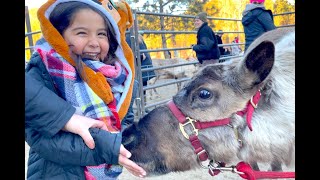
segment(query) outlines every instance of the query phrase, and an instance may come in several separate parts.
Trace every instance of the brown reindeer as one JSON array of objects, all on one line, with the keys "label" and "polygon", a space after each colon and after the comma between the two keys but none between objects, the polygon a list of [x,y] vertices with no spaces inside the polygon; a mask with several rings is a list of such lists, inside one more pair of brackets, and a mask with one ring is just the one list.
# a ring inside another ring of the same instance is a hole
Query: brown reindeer
[{"label": "brown reindeer", "polygon": [[[131,159],[145,169],[149,175],[158,175],[178,171],[186,171],[202,167],[202,160],[205,154],[210,161],[231,164],[241,161],[253,164],[257,162],[261,163],[293,165],[295,161],[295,51],[295,33],[294,28],[281,28],[267,32],[253,42],[243,56],[223,63],[208,65],[201,68],[198,72],[172,99],[171,108],[167,105],[159,106],[143,117],[139,122],[123,131],[123,142],[132,155]],[[189,142],[195,138],[199,140],[203,151],[198,152],[194,145]],[[205,123],[212,125],[220,122],[220,126],[201,129]],[[172,107],[176,108],[183,116],[178,117]],[[187,119],[189,123],[181,122]]]}]

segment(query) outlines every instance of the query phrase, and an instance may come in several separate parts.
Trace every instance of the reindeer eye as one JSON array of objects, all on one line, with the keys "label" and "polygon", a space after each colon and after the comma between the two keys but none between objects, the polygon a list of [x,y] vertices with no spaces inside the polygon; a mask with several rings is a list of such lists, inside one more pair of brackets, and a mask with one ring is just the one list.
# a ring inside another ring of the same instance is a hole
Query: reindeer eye
[{"label": "reindeer eye", "polygon": [[210,91],[204,89],[199,92],[199,97],[202,99],[207,99],[211,97],[211,95]]}]

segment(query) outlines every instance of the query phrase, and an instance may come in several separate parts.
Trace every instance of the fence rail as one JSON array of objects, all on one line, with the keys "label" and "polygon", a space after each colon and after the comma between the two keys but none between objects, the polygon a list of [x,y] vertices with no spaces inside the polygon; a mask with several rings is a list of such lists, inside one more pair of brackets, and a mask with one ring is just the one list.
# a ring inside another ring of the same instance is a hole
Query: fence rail
[{"label": "fence rail", "polygon": [[[146,72],[154,70],[185,66],[189,65],[193,65],[198,63],[198,61],[193,61],[179,64],[148,68],[141,69],[141,62],[140,58],[141,53],[148,52],[175,51],[190,50],[192,47],[185,47],[163,48],[154,49],[140,50],[137,39],[138,39],[138,33],[147,34],[196,34],[198,31],[188,31],[158,30],[139,30],[138,26],[139,26],[137,19],[138,15],[147,15],[172,17],[191,18],[196,18],[192,15],[179,15],[159,13],[147,12],[143,12],[132,10],[134,19],[134,25],[125,33],[129,33],[131,38],[131,45],[133,51],[136,58],[135,64],[136,76],[135,78],[140,82],[138,96],[135,100],[136,105],[135,110],[137,114],[136,118],[139,119],[145,114],[145,109],[149,109],[165,103],[171,99],[163,99],[153,103],[146,104],[143,91],[150,90],[157,88],[171,85],[183,82],[189,81],[191,78],[182,78],[162,83],[158,83],[153,85],[142,86],[142,72]],[[33,35],[37,34],[41,34],[41,31],[32,32],[29,17],[28,10],[27,5],[25,9],[27,33],[25,33],[25,38],[28,38],[29,47],[25,47],[26,52],[27,51],[33,52],[34,43],[32,39]],[[241,19],[231,18],[208,17],[209,20],[215,20],[228,21],[241,22]],[[242,46],[246,43],[241,42],[237,43],[218,45],[219,47],[228,47],[236,45]],[[232,58],[241,57],[241,55],[234,56],[223,56],[218,60],[225,61]],[[223,31],[224,34],[244,34],[244,31]],[[281,16],[286,15],[295,14],[295,12],[283,12],[285,13],[274,14],[274,16]],[[295,26],[295,24],[291,24],[287,25],[283,25],[276,27],[278,28]]]}]

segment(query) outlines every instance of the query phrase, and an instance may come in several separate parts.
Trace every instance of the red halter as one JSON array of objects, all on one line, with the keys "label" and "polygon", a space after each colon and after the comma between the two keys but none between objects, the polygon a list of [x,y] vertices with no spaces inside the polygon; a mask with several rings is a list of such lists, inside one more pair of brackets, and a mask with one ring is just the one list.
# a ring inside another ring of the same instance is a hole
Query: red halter
[{"label": "red halter", "polygon": [[[230,118],[219,119],[217,120],[205,122],[201,122],[190,118],[191,117],[186,117],[177,107],[171,99],[167,104],[169,108],[180,123],[179,124],[180,129],[182,133],[191,143],[200,161],[203,162],[208,160],[208,155],[206,151],[202,146],[200,141],[198,138],[198,130],[204,129],[206,128],[219,126],[226,125],[230,125]],[[254,108],[256,108],[261,95],[260,90],[250,99],[250,100],[247,104],[246,108],[244,110],[240,111],[237,112],[238,115],[242,116],[247,113],[247,123],[250,130],[252,131],[251,121]],[[193,133],[190,135],[187,134],[184,128],[184,127],[188,125],[191,125],[193,129]]]},{"label": "red halter", "polygon": [[[230,125],[230,118],[225,118],[207,122],[201,122],[190,118],[185,116],[177,107],[171,99],[167,104],[169,108],[179,122],[179,126],[182,133],[191,143],[199,160],[202,167],[209,167],[209,174],[212,176],[216,175],[220,173],[220,169],[229,170],[233,172],[238,173],[241,177],[245,179],[252,180],[263,178],[295,178],[295,172],[269,172],[253,171],[249,164],[243,162],[239,162],[237,166],[225,167],[225,163],[221,162],[215,162],[215,164],[208,160],[208,154],[202,145],[198,137],[198,130],[204,129],[206,128],[219,126],[226,125]],[[260,90],[250,99],[245,109],[236,113],[241,116],[247,113],[246,120],[249,129],[252,131],[251,121],[254,108],[256,108],[261,95]],[[190,124],[193,129],[193,133],[190,135],[186,134],[184,127]],[[213,168],[213,166],[218,166],[217,168]]]}]

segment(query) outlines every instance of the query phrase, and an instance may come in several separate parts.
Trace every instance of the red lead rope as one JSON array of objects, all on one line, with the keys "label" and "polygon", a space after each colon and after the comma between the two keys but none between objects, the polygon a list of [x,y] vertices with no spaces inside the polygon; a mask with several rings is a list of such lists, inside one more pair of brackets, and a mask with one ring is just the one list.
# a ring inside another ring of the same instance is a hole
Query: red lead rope
[{"label": "red lead rope", "polygon": [[271,179],[290,178],[295,178],[295,172],[281,172],[261,171],[257,171],[253,170],[249,164],[242,161],[243,162],[239,162],[236,166],[225,167],[225,164],[220,162],[216,162],[218,163],[217,165],[218,167],[211,169],[208,171],[211,176],[215,176],[221,172],[219,171],[232,171],[233,173],[237,173],[241,177],[244,179],[252,180],[261,179]]},{"label": "red lead rope", "polygon": [[285,172],[263,171],[254,171],[249,164],[248,164],[244,162],[239,162],[236,167],[237,171],[245,173],[243,174],[239,174],[242,178],[250,180],[262,179],[267,178],[271,179],[286,178],[295,178],[295,172]]}]

